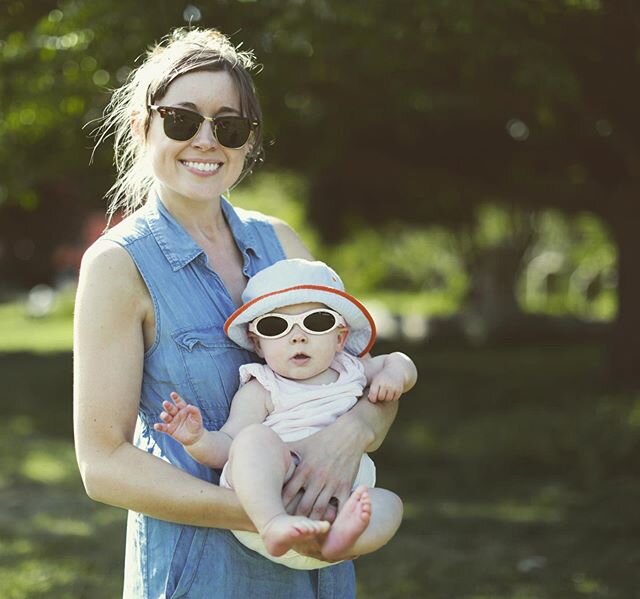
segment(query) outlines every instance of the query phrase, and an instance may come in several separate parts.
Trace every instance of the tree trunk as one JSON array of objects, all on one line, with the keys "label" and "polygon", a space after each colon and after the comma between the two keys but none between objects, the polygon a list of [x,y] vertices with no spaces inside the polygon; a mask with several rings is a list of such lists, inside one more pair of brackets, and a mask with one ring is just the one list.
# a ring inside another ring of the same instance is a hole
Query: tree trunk
[{"label": "tree trunk", "polygon": [[629,199],[627,210],[622,210],[614,217],[609,220],[618,248],[618,314],[612,330],[608,355],[608,371],[611,383],[617,386],[634,390],[640,390],[640,276],[639,272],[640,244],[640,215],[632,202],[637,199],[637,196]]},{"label": "tree trunk", "polygon": [[486,328],[486,337],[502,336],[522,314],[515,293],[515,282],[521,266],[523,249],[509,244],[496,247],[483,249],[478,249],[469,268],[471,280],[471,285],[468,299],[468,310],[475,315],[480,318]]}]

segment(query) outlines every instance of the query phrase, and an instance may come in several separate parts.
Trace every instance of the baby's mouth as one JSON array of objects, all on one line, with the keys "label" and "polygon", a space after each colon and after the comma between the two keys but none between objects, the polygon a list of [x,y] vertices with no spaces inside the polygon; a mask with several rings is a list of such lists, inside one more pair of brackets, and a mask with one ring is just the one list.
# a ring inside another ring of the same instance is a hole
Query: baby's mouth
[{"label": "baby's mouth", "polygon": [[306,360],[310,358],[311,357],[306,354],[302,353],[298,353],[293,356],[292,355],[292,359],[297,360]]}]

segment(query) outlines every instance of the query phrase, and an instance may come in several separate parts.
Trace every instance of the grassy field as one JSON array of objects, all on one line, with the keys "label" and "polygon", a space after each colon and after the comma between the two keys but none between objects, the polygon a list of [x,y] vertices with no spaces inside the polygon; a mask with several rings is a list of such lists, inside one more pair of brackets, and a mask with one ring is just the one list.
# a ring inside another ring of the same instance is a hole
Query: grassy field
[{"label": "grassy field", "polygon": [[72,344],[72,320],[74,297],[73,289],[52,296],[51,305],[46,316],[42,317],[36,317],[30,313],[29,303],[25,297],[17,298],[16,301],[0,303],[0,352],[14,352],[27,351],[37,353],[44,353],[70,351]]},{"label": "grassy field", "polygon": [[[419,387],[403,400],[401,412],[383,448],[376,455],[380,485],[396,490],[405,500],[405,521],[397,536],[385,549],[357,561],[360,599],[412,598],[421,599],[553,599],[593,598],[630,599],[640,596],[640,527],[638,461],[640,454],[640,402],[637,396],[609,395],[601,386],[601,353],[599,347],[518,347],[477,350],[408,348],[420,367]],[[85,497],[74,461],[71,422],[71,356],[67,353],[0,353],[0,371],[6,387],[0,457],[0,596],[4,598],[111,599],[120,593],[125,512],[93,503]]]}]

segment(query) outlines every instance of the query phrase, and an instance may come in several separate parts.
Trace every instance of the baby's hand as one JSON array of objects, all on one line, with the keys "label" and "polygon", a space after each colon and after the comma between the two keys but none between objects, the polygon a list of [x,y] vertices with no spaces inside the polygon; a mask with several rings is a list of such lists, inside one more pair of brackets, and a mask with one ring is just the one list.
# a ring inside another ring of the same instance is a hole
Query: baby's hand
[{"label": "baby's hand", "polygon": [[389,369],[384,369],[376,375],[371,382],[368,397],[369,401],[374,403],[378,401],[394,401],[399,399],[402,394],[404,387],[404,376],[400,373],[394,372]]},{"label": "baby's hand", "polygon": [[160,415],[160,419],[164,422],[154,424],[154,429],[169,435],[179,442],[184,446],[189,446],[194,444],[201,439],[205,431],[202,416],[200,410],[195,406],[187,404],[177,393],[171,392],[171,402],[167,401],[162,402],[164,410]]}]

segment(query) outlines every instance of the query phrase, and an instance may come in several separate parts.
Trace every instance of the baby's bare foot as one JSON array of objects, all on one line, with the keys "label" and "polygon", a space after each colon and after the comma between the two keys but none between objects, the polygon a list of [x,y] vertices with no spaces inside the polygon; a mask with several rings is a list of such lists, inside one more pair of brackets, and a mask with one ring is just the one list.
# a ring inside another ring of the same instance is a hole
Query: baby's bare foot
[{"label": "baby's bare foot", "polygon": [[292,548],[292,544],[300,542],[325,533],[329,530],[330,523],[326,521],[318,521],[312,520],[303,516],[291,516],[287,514],[281,514],[271,519],[260,533],[268,552],[272,555],[277,557],[282,555]]},{"label": "baby's bare foot", "polygon": [[346,559],[354,556],[353,547],[357,540],[369,524],[371,516],[371,500],[366,486],[358,486],[353,492],[339,512],[330,529],[322,548],[322,554],[328,560]]}]

